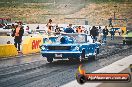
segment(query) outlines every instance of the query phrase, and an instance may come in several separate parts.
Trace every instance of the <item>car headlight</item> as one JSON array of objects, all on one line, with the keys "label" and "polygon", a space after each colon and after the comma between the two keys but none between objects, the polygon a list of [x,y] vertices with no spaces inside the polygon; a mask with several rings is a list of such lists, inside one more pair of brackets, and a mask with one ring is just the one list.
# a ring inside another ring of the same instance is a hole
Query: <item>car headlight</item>
[{"label": "car headlight", "polygon": [[79,50],[79,47],[77,46],[76,45],[75,50]]}]

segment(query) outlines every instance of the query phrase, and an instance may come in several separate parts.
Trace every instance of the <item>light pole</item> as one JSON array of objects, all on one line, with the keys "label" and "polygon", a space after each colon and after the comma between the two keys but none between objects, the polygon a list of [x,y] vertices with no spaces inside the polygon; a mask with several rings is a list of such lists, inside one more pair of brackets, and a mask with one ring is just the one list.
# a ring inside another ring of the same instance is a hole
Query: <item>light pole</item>
[{"label": "light pole", "polygon": [[[115,13],[116,13],[114,9],[114,18],[115,20],[116,18],[116,14]],[[115,4],[114,8],[116,9],[117,6]]]}]

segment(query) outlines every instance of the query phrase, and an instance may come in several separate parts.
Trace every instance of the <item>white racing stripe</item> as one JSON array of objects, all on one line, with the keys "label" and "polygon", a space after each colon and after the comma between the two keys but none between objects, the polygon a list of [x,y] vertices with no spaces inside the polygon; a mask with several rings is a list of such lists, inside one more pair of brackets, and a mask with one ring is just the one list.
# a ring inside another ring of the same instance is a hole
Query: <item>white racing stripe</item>
[{"label": "white racing stripe", "polygon": [[[111,64],[107,66],[93,72],[91,73],[118,73],[129,67],[130,64],[132,64],[132,55],[129,55],[131,56],[126,57]],[[100,82],[96,83],[88,83],[88,82],[82,85],[81,85],[78,83],[77,82],[75,79],[74,81],[72,81],[66,84],[61,86],[62,87],[96,87],[101,84],[101,82],[99,83]]]}]

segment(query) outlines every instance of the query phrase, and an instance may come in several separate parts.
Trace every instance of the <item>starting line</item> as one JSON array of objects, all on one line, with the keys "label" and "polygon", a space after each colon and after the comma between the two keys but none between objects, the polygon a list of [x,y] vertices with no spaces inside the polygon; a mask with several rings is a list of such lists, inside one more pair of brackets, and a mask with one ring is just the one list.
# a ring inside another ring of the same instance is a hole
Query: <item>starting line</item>
[{"label": "starting line", "polygon": [[[132,64],[132,55],[131,55],[127,57],[126,57],[111,64],[107,66],[93,72],[91,73],[118,73],[129,67],[130,64]],[[92,83],[86,83],[82,85],[81,85],[78,83],[77,82],[75,79],[74,81],[72,81],[68,83],[61,86],[62,87],[96,87],[100,85],[101,84],[103,83],[100,82],[96,83],[92,82],[94,83],[90,82]]]}]

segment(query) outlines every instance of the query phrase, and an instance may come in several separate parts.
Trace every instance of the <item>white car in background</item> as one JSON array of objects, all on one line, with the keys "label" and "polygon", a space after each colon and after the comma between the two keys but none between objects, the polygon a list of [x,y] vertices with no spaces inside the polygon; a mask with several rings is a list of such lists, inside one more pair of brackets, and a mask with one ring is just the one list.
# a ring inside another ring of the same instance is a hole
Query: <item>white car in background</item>
[{"label": "white car in background", "polygon": [[[18,24],[14,23],[10,23],[11,24],[8,24],[2,28],[1,27],[0,32],[6,34],[4,35],[11,36],[12,34],[12,26],[11,28],[12,24],[14,24],[16,26]],[[31,29],[27,26],[29,25],[23,24],[22,26],[24,30],[24,35],[27,35],[32,33]]]},{"label": "white car in background", "polygon": [[0,29],[0,33],[2,33],[4,35],[11,36],[12,32],[12,31],[11,27],[13,23],[10,23],[8,24],[4,26],[2,26],[4,27]]}]

